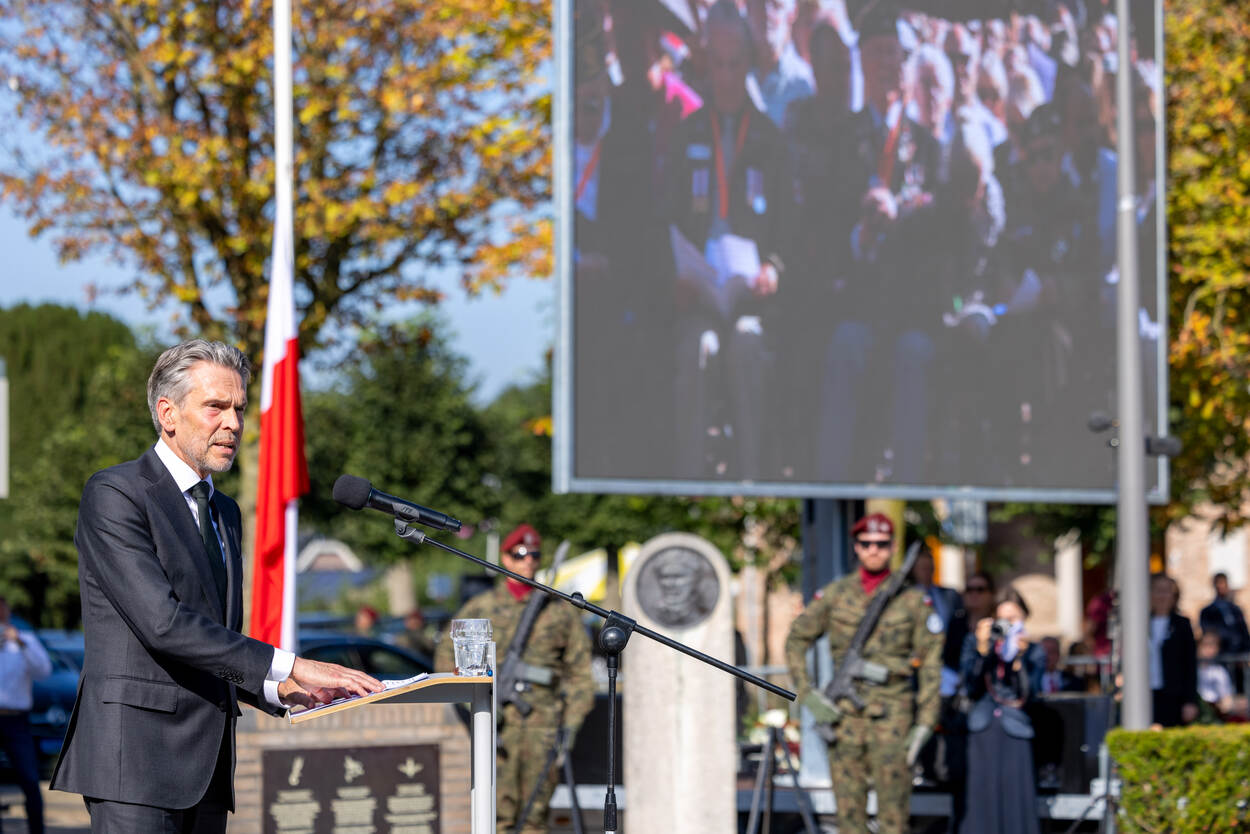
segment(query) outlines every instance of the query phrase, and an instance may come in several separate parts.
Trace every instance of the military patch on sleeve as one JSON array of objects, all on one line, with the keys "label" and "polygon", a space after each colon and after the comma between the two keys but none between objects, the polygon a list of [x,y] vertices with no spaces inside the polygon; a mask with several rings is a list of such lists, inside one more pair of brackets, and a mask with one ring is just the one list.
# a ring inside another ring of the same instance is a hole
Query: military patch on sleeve
[{"label": "military patch on sleeve", "polygon": [[941,633],[943,630],[943,623],[941,617],[935,612],[931,612],[926,619],[926,626],[929,631],[934,634]]}]

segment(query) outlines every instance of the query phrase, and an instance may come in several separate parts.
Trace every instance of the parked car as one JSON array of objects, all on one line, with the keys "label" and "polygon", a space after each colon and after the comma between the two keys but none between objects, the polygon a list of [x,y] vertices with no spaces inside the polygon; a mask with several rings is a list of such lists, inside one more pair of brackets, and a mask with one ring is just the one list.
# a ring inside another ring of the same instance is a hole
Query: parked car
[{"label": "parked car", "polygon": [[299,655],[308,659],[333,663],[366,672],[380,680],[402,680],[416,675],[434,671],[432,659],[376,639],[349,634],[319,631],[302,631],[299,636]]}]

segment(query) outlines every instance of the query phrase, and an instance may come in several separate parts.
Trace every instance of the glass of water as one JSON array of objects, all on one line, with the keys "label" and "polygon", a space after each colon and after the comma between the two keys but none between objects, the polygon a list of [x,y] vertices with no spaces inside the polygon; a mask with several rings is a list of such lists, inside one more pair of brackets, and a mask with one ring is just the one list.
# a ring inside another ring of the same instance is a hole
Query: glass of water
[{"label": "glass of water", "polygon": [[467,676],[477,676],[486,675],[488,668],[488,646],[492,633],[490,619],[458,619],[451,622],[450,634],[453,644],[457,674]]}]

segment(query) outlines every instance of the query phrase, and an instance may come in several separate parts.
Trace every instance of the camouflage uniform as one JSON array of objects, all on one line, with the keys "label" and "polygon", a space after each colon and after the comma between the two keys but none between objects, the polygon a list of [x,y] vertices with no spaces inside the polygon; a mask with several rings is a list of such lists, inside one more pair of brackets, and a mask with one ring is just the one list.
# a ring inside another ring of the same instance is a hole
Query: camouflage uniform
[{"label": "camouflage uniform", "polygon": [[[530,685],[523,698],[533,709],[526,718],[511,703],[502,706],[497,755],[497,834],[510,834],[516,827],[517,819],[540,777],[560,727],[575,732],[593,705],[594,692],[590,669],[590,642],[577,609],[555,598],[549,601],[538,616],[522,657],[526,664],[554,671],[552,686]],[[501,581],[491,590],[473,597],[456,613],[455,619],[490,618],[499,663],[503,661],[529,597],[519,602]],[[559,775],[553,766],[526,819],[525,834],[547,831],[548,806]],[[449,635],[439,641],[435,667],[441,671],[454,671],[454,652]]]},{"label": "camouflage uniform", "polygon": [[[911,774],[905,760],[907,731],[915,724],[934,727],[938,719],[942,633],[932,633],[927,622],[933,610],[921,592],[910,588],[901,591],[885,608],[863,651],[863,661],[879,664],[889,670],[889,679],[881,685],[862,680],[854,682],[865,707],[861,712],[845,699],[836,705],[845,713],[836,727],[836,743],[830,746],[829,759],[840,832],[867,832],[867,797],[870,774],[877,793],[879,831],[885,834],[908,832],[911,785]],[[786,661],[801,698],[813,684],[807,672],[806,651],[822,634],[828,636],[835,663],[848,646],[872,598],[863,590],[858,572],[827,585],[794,621],[786,641]],[[919,673],[918,689],[913,686],[913,673]]]}]

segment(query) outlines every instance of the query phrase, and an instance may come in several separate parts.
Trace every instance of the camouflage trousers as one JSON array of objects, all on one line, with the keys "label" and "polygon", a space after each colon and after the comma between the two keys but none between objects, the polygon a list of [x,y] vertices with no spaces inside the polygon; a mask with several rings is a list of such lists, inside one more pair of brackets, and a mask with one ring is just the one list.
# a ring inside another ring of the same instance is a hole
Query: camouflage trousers
[{"label": "camouflage trousers", "polygon": [[839,831],[848,834],[868,834],[867,796],[870,786],[876,789],[878,831],[882,834],[906,834],[909,829],[911,773],[906,764],[905,740],[912,721],[901,715],[874,717],[859,715],[845,715],[836,727],[837,741],[830,747],[829,760]]},{"label": "camouflage trousers", "polygon": [[513,834],[525,805],[540,780],[544,782],[527,816],[523,834],[545,834],[548,830],[549,803],[559,778],[559,769],[553,765],[545,776],[543,772],[556,737],[555,727],[506,724],[499,732],[496,768],[496,800],[497,834]]}]

